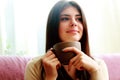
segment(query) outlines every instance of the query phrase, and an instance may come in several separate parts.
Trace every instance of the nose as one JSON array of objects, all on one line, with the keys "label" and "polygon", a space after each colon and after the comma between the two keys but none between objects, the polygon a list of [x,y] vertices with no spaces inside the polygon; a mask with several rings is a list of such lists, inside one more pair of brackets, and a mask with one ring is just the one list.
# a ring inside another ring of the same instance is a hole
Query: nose
[{"label": "nose", "polygon": [[77,26],[77,22],[76,19],[73,18],[71,21],[71,27],[73,27]]}]

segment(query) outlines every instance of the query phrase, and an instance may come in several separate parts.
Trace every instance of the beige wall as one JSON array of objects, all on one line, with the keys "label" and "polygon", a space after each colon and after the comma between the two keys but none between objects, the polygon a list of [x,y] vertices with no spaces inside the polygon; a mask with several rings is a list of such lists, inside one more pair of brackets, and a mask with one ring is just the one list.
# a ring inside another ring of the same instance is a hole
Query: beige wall
[{"label": "beige wall", "polygon": [[91,52],[94,53],[120,53],[120,5],[117,4],[120,3],[120,1],[118,0],[100,0],[102,1],[96,0],[98,1],[92,0],[95,2],[91,4],[87,3],[83,5],[83,6],[85,10],[86,17],[87,19],[89,32],[90,42]]}]

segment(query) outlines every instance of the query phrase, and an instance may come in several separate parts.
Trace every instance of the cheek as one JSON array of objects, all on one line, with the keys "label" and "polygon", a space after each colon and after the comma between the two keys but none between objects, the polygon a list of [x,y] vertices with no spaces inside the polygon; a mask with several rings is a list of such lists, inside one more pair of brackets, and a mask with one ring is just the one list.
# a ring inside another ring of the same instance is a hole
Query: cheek
[{"label": "cheek", "polygon": [[59,30],[59,35],[62,31],[63,33],[63,29],[60,25]]},{"label": "cheek", "polygon": [[79,27],[79,32],[80,30],[79,36],[80,34],[80,40],[82,38],[83,34],[83,27],[82,23]]},{"label": "cheek", "polygon": [[83,35],[83,25],[81,24],[79,28],[81,34],[82,33]]},{"label": "cheek", "polygon": [[64,23],[61,23],[59,26],[59,38],[63,41],[65,39],[66,35],[66,30],[68,25]]},{"label": "cheek", "polygon": [[64,29],[64,28],[60,26],[59,29],[59,35],[60,39],[61,39],[63,35],[65,30]]}]

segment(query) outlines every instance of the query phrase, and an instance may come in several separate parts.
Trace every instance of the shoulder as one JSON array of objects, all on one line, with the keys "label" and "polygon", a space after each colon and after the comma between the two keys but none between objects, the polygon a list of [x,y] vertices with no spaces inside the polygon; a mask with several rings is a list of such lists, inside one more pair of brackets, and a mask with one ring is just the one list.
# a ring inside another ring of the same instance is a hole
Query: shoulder
[{"label": "shoulder", "polygon": [[104,80],[108,80],[108,75],[109,77],[108,73],[108,69],[106,64],[104,60],[100,58],[95,58],[95,60],[98,64],[100,68],[99,70],[104,77],[105,75],[107,79]]},{"label": "shoulder", "polygon": [[30,68],[35,67],[33,68],[37,67],[35,68],[40,67],[42,56],[38,56],[33,58],[27,63],[27,67],[32,67]]},{"label": "shoulder", "polygon": [[92,74],[92,79],[90,80],[109,80],[109,78],[107,66],[104,60],[100,58],[94,58],[94,59],[97,63],[99,65],[99,69],[97,71]]},{"label": "shoulder", "polygon": [[41,63],[42,56],[37,56],[39,57],[35,57],[33,58],[27,63],[25,71],[25,80],[42,80],[42,77],[40,77],[44,74],[41,73],[42,69],[42,61]]},{"label": "shoulder", "polygon": [[107,69],[107,66],[104,60],[100,58],[94,58],[94,59],[101,68],[106,69]]},{"label": "shoulder", "polygon": [[98,58],[94,58],[95,61],[99,64],[105,64],[105,61],[102,59]]}]

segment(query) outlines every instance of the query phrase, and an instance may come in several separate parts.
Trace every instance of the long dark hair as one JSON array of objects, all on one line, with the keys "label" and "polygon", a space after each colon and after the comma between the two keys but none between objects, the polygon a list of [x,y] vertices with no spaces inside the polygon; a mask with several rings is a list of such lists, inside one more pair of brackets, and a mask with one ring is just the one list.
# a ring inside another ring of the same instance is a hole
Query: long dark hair
[{"label": "long dark hair", "polygon": [[[59,42],[61,42],[60,38],[59,37],[58,31],[59,27],[60,17],[61,12],[67,7],[69,6],[73,6],[74,7],[78,10],[82,17],[83,29],[83,33],[82,37],[79,41],[81,44],[81,50],[86,54],[89,56],[90,56],[89,42],[88,39],[88,32],[86,20],[85,16],[81,8],[76,2],[72,1],[61,0],[55,4],[51,10],[48,16],[47,26],[46,33],[46,51],[50,49],[52,46],[53,48],[53,45]],[[78,71],[79,74],[77,74],[83,76],[81,77],[85,76],[87,77],[88,75],[88,78],[84,79],[86,78],[82,78],[81,80],[89,80],[89,74],[87,71]]]},{"label": "long dark hair", "polygon": [[82,17],[83,27],[83,33],[82,37],[79,42],[81,42],[81,48],[82,48],[81,50],[89,56],[90,56],[90,51],[89,47],[88,34],[87,26],[86,19],[83,12],[81,8],[76,2],[72,1],[70,1],[62,0],[58,2],[54,5],[49,14],[47,23],[46,36],[46,51],[52,47],[53,47],[54,44],[59,42],[61,41],[59,37],[58,31],[59,27],[60,17],[61,12],[67,7],[69,6],[73,6],[74,7],[78,10]]}]

